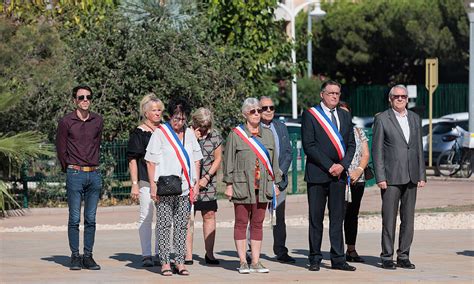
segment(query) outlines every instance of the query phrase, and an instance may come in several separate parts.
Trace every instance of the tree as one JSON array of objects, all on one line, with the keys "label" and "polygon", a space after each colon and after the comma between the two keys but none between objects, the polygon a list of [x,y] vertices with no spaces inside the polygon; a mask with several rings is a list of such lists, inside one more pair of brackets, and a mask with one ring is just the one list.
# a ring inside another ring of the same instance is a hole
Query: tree
[{"label": "tree", "polygon": [[118,14],[104,21],[104,28],[76,39],[73,43],[75,49],[71,52],[76,80],[89,83],[97,94],[94,104],[96,110],[106,117],[104,133],[104,139],[111,140],[118,138],[127,138],[129,130],[138,122],[138,102],[147,92],[154,92],[166,104],[171,96],[179,94],[190,100],[195,107],[203,106],[210,107],[215,113],[217,125],[227,130],[239,120],[239,107],[246,89],[245,82],[236,68],[241,63],[226,52],[221,51],[213,44],[208,42],[206,36],[206,27],[200,18],[193,19],[188,28],[177,30],[171,26],[150,22],[135,23]]},{"label": "tree", "polygon": [[[70,97],[70,91],[73,80],[72,74],[69,70],[66,48],[54,26],[46,22],[28,25],[15,23],[9,19],[0,18],[0,36],[2,40],[0,44],[0,95],[4,100],[5,108],[0,109],[0,132],[7,133],[16,133],[31,130],[41,129],[43,133],[48,134],[50,139],[53,139],[57,120],[62,112],[69,107]],[[11,99],[19,100],[15,105]]]},{"label": "tree", "polygon": [[273,72],[279,72],[282,68],[286,70],[286,77],[291,74],[289,62],[290,49],[291,45],[284,31],[284,26],[283,22],[278,22],[274,20],[274,10],[277,5],[277,0],[271,0],[252,1],[232,0],[222,1],[216,0],[208,0],[209,37],[220,45],[222,49],[226,49],[232,52],[234,57],[238,57],[242,59],[241,63],[238,67],[243,77],[253,81],[257,89],[260,81],[266,79],[265,74]]},{"label": "tree", "polygon": [[314,68],[315,71],[346,83],[365,84],[383,84],[399,82],[408,83],[418,83],[424,81],[424,59],[430,57],[438,57],[440,64],[440,81],[444,83],[453,82],[467,82],[468,20],[461,1],[439,0],[382,0],[380,1],[338,1],[331,5],[324,6],[327,12],[326,18],[315,24],[320,26],[316,30],[315,53],[317,57]]}]

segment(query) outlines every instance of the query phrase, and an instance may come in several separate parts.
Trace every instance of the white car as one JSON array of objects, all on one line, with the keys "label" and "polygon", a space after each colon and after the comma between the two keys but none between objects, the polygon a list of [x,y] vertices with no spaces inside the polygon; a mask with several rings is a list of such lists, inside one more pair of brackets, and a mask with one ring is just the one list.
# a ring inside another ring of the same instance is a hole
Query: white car
[{"label": "white car", "polygon": [[460,120],[468,120],[469,118],[469,113],[467,112],[463,112],[459,113],[455,113],[442,116],[441,118],[444,119]]}]

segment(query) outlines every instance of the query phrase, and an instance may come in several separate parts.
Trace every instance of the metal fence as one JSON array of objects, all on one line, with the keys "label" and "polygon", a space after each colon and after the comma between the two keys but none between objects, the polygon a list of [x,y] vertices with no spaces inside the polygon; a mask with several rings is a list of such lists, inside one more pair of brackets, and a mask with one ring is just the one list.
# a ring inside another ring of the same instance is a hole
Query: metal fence
[{"label": "metal fence", "polygon": [[[54,158],[45,158],[41,159],[36,159],[24,164],[21,173],[21,178],[13,183],[13,192],[16,199],[25,208],[32,206],[47,206],[45,207],[57,206],[66,203],[65,174],[61,172],[59,162]],[[123,199],[128,197],[130,192],[131,187],[128,168],[128,161],[126,156],[127,146],[127,140],[119,140],[111,142],[104,142],[101,146],[100,168],[103,178],[102,199]],[[293,160],[290,168],[289,181],[290,187],[288,192],[294,194],[306,190],[303,188],[299,188],[304,182],[302,181],[304,174],[306,156],[302,148],[300,133],[291,133],[290,138],[292,149],[292,154]],[[366,134],[369,139],[369,146],[370,148],[372,137],[372,129],[366,129]],[[368,186],[373,185],[373,180],[366,182]]]}]

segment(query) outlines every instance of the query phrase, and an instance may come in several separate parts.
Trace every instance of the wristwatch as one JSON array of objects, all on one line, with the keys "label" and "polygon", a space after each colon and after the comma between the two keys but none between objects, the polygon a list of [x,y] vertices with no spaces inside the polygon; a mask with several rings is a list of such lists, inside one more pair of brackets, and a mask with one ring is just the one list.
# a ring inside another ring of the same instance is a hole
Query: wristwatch
[{"label": "wristwatch", "polygon": [[137,185],[139,183],[136,181],[132,181],[132,185]]}]

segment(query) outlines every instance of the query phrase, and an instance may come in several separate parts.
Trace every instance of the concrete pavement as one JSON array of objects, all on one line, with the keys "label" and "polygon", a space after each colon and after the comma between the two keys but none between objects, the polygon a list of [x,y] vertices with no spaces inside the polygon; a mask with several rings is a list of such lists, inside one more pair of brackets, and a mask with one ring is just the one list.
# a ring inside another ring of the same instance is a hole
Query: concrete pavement
[{"label": "concrete pavement", "polygon": [[[312,273],[306,269],[308,248],[307,227],[296,224],[290,224],[287,229],[288,233],[287,245],[291,255],[297,259],[296,264],[290,265],[281,264],[273,260],[271,229],[267,226],[264,230],[262,257],[264,264],[272,271],[268,274],[239,275],[237,271],[238,261],[233,242],[232,222],[233,218],[232,204],[226,201],[219,201],[217,240],[215,248],[217,258],[221,259],[221,265],[213,267],[204,265],[203,254],[204,249],[201,229],[195,229],[195,264],[188,267],[191,273],[190,277],[176,276],[166,278],[158,274],[159,267],[145,269],[141,267],[140,247],[137,230],[133,228],[138,216],[138,206],[123,206],[99,208],[98,223],[94,256],[97,261],[102,267],[101,271],[68,271],[69,253],[65,224],[67,223],[67,208],[31,210],[27,216],[9,218],[0,220],[0,283],[80,283],[95,282],[99,283],[132,282],[146,283],[151,281],[196,283],[253,282],[264,283],[277,282],[281,283],[296,282],[312,283],[319,282],[412,282],[451,282],[474,283],[474,234],[472,216],[470,211],[460,230],[447,230],[442,227],[432,230],[416,230],[410,258],[417,265],[417,269],[388,271],[379,268],[380,238],[380,231],[371,229],[363,230],[359,233],[357,245],[359,253],[368,261],[364,264],[355,264],[358,270],[354,272],[330,271],[328,234],[326,229],[322,247],[325,252],[322,271]],[[451,206],[474,205],[474,186],[469,182],[431,180],[426,188],[418,192],[417,209]],[[289,196],[286,216],[290,219],[307,216],[306,196]],[[380,192],[375,188],[368,188],[364,196],[362,211],[376,212],[380,210]],[[426,214],[439,218],[443,213]],[[117,224],[132,224],[130,228]]]}]

